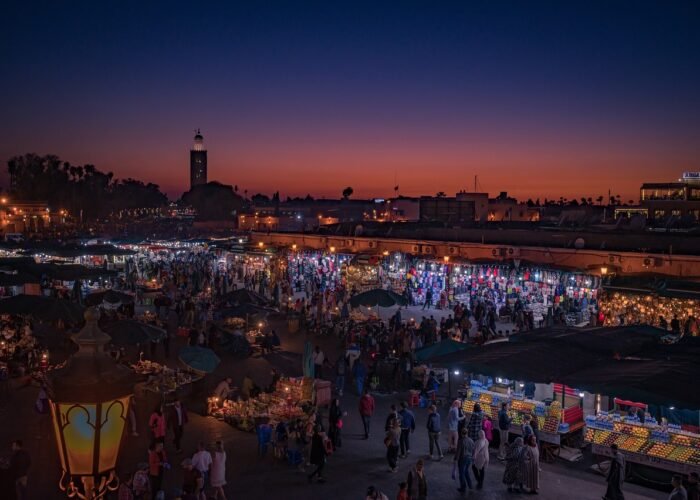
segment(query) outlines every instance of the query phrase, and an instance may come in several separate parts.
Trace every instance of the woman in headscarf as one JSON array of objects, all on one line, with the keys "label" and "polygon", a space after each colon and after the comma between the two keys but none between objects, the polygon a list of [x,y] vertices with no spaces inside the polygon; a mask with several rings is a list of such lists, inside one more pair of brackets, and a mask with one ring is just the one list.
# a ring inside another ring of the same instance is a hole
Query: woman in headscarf
[{"label": "woman in headscarf", "polygon": [[522,437],[517,437],[509,447],[506,453],[506,464],[502,482],[507,486],[508,492],[520,492],[522,483],[522,473],[520,465],[520,458],[523,451],[524,442]]},{"label": "woman in headscarf", "polygon": [[609,470],[606,479],[608,485],[604,499],[607,500],[624,500],[624,496],[622,491],[622,487],[625,477],[625,460],[621,453],[619,453],[617,445],[613,444],[611,447],[613,455],[612,456]]},{"label": "woman in headscarf", "polygon": [[539,451],[537,445],[536,439],[534,435],[530,435],[527,439],[524,449],[521,455],[521,464],[523,476],[523,482],[529,493],[534,494],[538,494],[539,484]]},{"label": "woman in headscarf", "polygon": [[485,470],[489,462],[489,444],[484,431],[480,430],[478,434],[478,438],[475,444],[474,455],[474,460],[472,468],[477,482],[476,489],[482,489],[485,475]]},{"label": "woman in headscarf", "polygon": [[342,420],[343,413],[340,404],[340,400],[337,398],[333,398],[329,411],[329,421],[328,436],[332,443],[334,449],[335,449],[341,446],[341,431],[343,423]]}]

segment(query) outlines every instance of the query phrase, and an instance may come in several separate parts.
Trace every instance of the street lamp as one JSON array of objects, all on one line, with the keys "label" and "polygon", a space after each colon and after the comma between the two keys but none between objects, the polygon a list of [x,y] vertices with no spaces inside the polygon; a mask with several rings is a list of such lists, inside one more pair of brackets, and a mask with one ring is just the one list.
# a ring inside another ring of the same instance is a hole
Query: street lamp
[{"label": "street lamp", "polygon": [[54,430],[63,473],[58,486],[70,497],[89,500],[103,498],[107,492],[116,490],[119,484],[115,469],[128,414],[130,399],[133,393],[134,375],[127,367],[117,364],[103,348],[111,341],[111,337],[100,330],[97,324],[100,314],[94,307],[85,311],[85,327],[72,338],[78,346],[78,350],[67,362],[65,367],[54,371],[48,376],[50,404]]}]

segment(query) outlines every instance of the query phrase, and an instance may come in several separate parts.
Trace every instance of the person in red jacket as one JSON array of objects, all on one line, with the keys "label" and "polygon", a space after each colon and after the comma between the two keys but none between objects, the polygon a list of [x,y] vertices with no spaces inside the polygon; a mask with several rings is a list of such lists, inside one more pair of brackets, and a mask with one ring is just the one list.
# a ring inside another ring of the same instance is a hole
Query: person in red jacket
[{"label": "person in red jacket", "polygon": [[364,431],[365,435],[364,438],[367,439],[369,438],[370,428],[370,421],[375,409],[375,403],[374,399],[366,389],[359,402],[359,410],[363,423]]}]

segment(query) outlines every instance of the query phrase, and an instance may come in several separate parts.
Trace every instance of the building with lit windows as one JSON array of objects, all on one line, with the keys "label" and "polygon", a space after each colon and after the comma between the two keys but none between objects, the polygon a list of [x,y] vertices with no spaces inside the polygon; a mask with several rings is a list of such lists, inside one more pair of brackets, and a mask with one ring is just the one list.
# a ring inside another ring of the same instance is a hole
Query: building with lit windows
[{"label": "building with lit windows", "polygon": [[677,182],[661,183],[644,183],[640,190],[640,206],[646,211],[648,219],[661,219],[669,217],[684,217],[691,216],[700,221],[700,172],[684,172],[682,176]]}]

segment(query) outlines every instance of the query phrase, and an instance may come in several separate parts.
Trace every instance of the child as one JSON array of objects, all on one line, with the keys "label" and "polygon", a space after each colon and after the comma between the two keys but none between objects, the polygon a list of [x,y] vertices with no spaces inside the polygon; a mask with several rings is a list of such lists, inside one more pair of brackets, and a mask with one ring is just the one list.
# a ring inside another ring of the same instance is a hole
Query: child
[{"label": "child", "polygon": [[401,482],[399,485],[399,491],[397,495],[397,500],[409,500],[408,493],[408,487],[407,482]]}]

